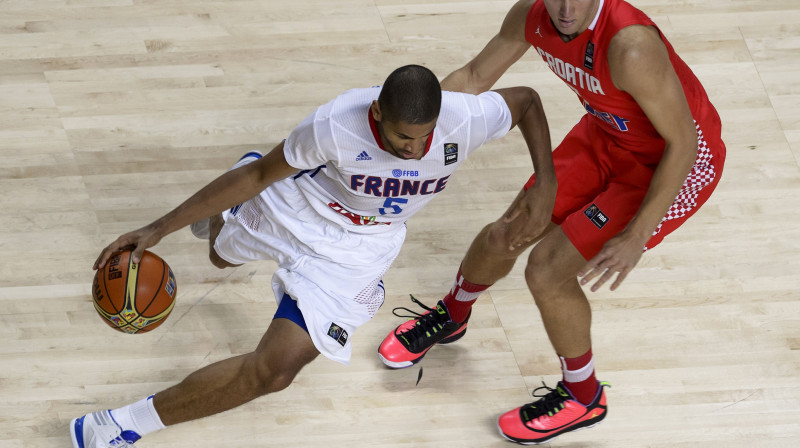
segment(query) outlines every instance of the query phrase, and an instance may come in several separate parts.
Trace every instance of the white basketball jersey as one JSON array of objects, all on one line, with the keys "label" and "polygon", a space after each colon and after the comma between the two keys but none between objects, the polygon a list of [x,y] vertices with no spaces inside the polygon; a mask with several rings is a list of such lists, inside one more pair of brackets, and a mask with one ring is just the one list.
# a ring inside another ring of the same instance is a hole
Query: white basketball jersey
[{"label": "white basketball jersey", "polygon": [[505,136],[511,125],[511,114],[503,98],[495,92],[487,92],[477,96],[463,93],[443,92],[441,111],[426,154],[419,160],[399,158],[381,148],[379,136],[371,120],[370,105],[380,94],[380,87],[351,90],[320,107],[291,132],[284,145],[285,158],[290,165],[301,170],[294,180],[311,205],[326,219],[338,223],[351,231],[362,233],[384,232],[400,226],[446,187],[449,177],[471,152],[490,140]]}]

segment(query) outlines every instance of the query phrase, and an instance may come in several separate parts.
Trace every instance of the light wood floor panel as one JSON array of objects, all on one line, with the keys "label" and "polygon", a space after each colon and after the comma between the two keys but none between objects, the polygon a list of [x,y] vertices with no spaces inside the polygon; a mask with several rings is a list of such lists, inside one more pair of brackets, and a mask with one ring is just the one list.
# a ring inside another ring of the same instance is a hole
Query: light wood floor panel
[{"label": "light wood floor panel", "polygon": [[[317,106],[349,88],[379,85],[394,67],[420,62],[442,77],[474,56],[497,30],[512,1],[380,0],[306,1],[0,0],[0,417],[0,448],[68,448],[68,420],[99,408],[120,406],[172,385],[197,368],[253,349],[276,308],[269,284],[275,263],[263,262],[219,272],[206,261],[206,245],[183,230],[165,238],[155,249],[175,270],[179,286],[177,307],[162,328],[140,337],[117,334],[101,323],[90,302],[91,265],[100,249],[118,235],[159,217],[219,174],[246,151],[272,147]],[[800,228],[796,217],[800,204],[800,5],[796,0],[633,0],[651,16],[702,81],[721,115],[728,156],[723,180],[711,200],[683,228],[646,255],[618,292],[589,293],[594,312],[593,338],[599,377],[611,383],[609,418],[599,427],[565,436],[550,445],[569,447],[800,447]],[[382,367],[375,354],[378,342],[401,320],[390,313],[394,306],[412,306],[407,293],[432,303],[450,288],[456,268],[476,231],[501,214],[529,174],[529,159],[517,131],[472,156],[437,200],[409,222],[407,245],[386,278],[387,301],[374,320],[355,333],[352,364],[347,367],[320,358],[305,369],[289,389],[224,414],[152,434],[136,446],[153,447],[507,447],[494,428],[497,415],[527,401],[534,387],[559,380],[559,368],[523,278],[523,262],[478,301],[468,332],[461,343],[432,350],[420,366],[395,372]],[[574,96],[531,51],[500,80],[497,86],[536,86],[545,105],[555,144],[582,115]]]}]

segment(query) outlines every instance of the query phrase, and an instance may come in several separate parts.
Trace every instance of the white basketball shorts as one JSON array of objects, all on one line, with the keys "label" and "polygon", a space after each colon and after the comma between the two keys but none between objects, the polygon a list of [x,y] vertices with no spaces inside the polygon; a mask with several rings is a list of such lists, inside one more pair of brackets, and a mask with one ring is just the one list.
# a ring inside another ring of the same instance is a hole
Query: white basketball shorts
[{"label": "white basketball shorts", "polygon": [[320,353],[333,360],[348,365],[351,354],[351,337],[357,328],[372,318],[384,301],[382,277],[399,253],[406,234],[406,225],[388,226],[386,232],[372,235],[349,232],[339,225],[321,217],[309,203],[291,177],[270,186],[258,196],[242,204],[234,213],[227,211],[223,214],[225,223],[214,245],[218,255],[230,263],[239,264],[257,260],[275,260],[279,267],[272,277],[272,285],[276,301],[280,302],[285,293],[297,300],[314,344]]}]

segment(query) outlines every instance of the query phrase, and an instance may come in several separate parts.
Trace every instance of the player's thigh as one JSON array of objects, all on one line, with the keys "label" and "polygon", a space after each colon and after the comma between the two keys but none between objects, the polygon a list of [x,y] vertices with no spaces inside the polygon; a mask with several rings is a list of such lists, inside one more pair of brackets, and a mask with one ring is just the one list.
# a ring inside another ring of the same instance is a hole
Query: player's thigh
[{"label": "player's thigh", "polygon": [[306,365],[315,359],[319,353],[312,341],[307,331],[294,321],[286,318],[275,318],[271,322],[265,334],[256,348],[255,353],[259,369],[262,377],[278,376],[290,381]]},{"label": "player's thigh", "polygon": [[638,211],[649,187],[649,179],[638,184],[613,182],[609,184],[606,190],[597,195],[567,217],[561,225],[564,234],[587,261],[598,253],[606,242],[621,232],[628,224]]}]

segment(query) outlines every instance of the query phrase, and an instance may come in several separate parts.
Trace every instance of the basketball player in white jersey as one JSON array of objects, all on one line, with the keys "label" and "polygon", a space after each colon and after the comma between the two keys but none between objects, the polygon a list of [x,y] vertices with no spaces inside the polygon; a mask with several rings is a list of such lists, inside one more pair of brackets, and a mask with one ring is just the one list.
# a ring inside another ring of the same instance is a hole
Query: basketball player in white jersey
[{"label": "basketball player in white jersey", "polygon": [[[382,277],[400,250],[406,231],[405,221],[445,188],[450,175],[478,147],[518,126],[524,137],[538,176],[554,178],[549,132],[541,104],[533,89],[520,87],[474,95],[441,91],[436,75],[421,66],[405,66],[394,71],[380,88],[350,90],[312,113],[266,156],[251,152],[241,159],[236,168],[219,177],[174,210],[145,227],[123,235],[103,250],[93,267],[101,268],[113,253],[127,247],[134,248],[133,259],[137,263],[143,252],[168,234],[210,216],[211,261],[218,267],[234,266],[255,260],[272,259],[279,265],[271,283],[280,306],[256,350],[201,368],[173,387],[121,408],[91,413],[70,422],[74,448],[130,446],[142,436],[170,425],[213,415],[289,386],[299,371],[320,353],[337,362],[349,363],[353,332],[373,316],[384,300]],[[555,190],[541,188],[533,216],[549,216],[554,205]],[[528,224],[545,228],[548,220]],[[201,232],[201,225],[193,225],[193,231]]]}]

